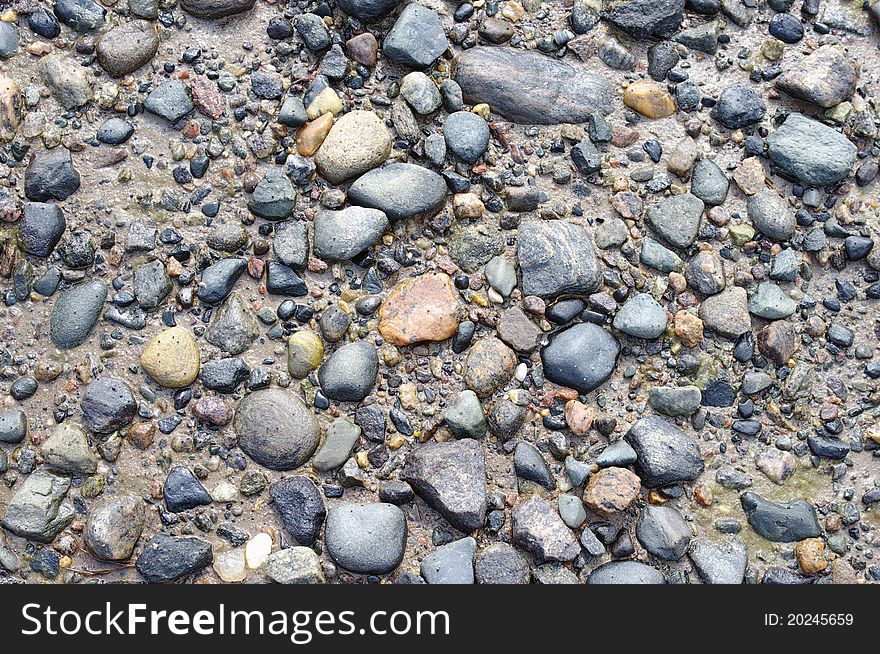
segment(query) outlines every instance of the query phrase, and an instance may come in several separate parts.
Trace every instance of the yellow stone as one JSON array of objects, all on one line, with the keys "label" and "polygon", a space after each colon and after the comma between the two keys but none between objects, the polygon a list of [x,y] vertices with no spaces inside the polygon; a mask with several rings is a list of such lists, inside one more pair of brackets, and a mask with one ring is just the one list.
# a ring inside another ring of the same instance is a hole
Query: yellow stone
[{"label": "yellow stone", "polygon": [[314,155],[320,147],[331,130],[333,123],[333,113],[325,113],[300,128],[296,137],[296,147],[299,154],[303,156],[309,157]]},{"label": "yellow stone", "polygon": [[484,208],[484,204],[475,193],[458,193],[453,198],[453,211],[456,217],[461,220],[468,219],[478,219],[483,216]]},{"label": "yellow stone", "polygon": [[638,80],[627,87],[624,93],[624,104],[639,113],[651,119],[657,119],[669,116],[675,113],[676,107],[671,95],[657,83],[652,80]]},{"label": "yellow stone", "polygon": [[303,379],[319,366],[324,353],[324,346],[320,338],[313,332],[306,330],[300,330],[291,335],[288,340],[288,368],[290,375],[297,379]]},{"label": "yellow stone", "polygon": [[7,142],[15,138],[16,130],[20,123],[22,108],[22,98],[19,86],[15,80],[7,77],[0,77],[0,142]]},{"label": "yellow stone", "polygon": [[167,388],[182,388],[190,385],[196,380],[200,369],[200,354],[198,345],[191,333],[182,327],[172,327],[155,336],[147,345],[140,359],[141,366],[150,378],[157,383]]},{"label": "yellow stone", "polygon": [[378,329],[386,341],[398,346],[405,346],[420,342],[431,341],[437,342],[445,340],[455,334],[459,323],[461,310],[451,278],[443,273],[427,273],[417,277],[405,279],[394,288],[380,308]]},{"label": "yellow stone", "polygon": [[307,109],[307,115],[310,120],[313,120],[324,114],[329,113],[336,115],[342,112],[343,108],[342,102],[338,95],[331,87],[327,87],[318,94],[310,104]]},{"label": "yellow stone", "polygon": [[808,538],[798,543],[795,548],[795,552],[800,566],[803,571],[808,574],[814,574],[823,570],[827,567],[827,562],[825,558],[825,547],[822,538]]}]

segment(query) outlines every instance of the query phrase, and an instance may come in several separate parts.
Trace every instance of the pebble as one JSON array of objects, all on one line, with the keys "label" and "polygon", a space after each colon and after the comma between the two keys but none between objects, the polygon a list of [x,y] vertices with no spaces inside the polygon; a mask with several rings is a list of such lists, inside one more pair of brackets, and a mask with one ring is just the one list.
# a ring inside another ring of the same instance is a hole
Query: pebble
[{"label": "pebble", "polygon": [[616,314],[612,325],[620,331],[632,337],[651,340],[657,338],[665,332],[667,321],[666,312],[659,303],[646,293],[641,293],[634,296],[625,303]]},{"label": "pebble", "polygon": [[792,113],[780,127],[768,137],[767,141],[769,157],[782,171],[806,185],[819,187],[837,183],[849,174],[855,161],[856,148],[848,139],[833,129],[798,113]]},{"label": "pebble", "polygon": [[581,227],[562,220],[526,224],[518,234],[517,257],[522,276],[523,292],[527,295],[534,295],[544,298],[552,298],[562,294],[587,294],[596,290],[600,282],[600,272],[598,262],[589,232]]},{"label": "pebble", "polygon": [[169,583],[194,574],[208,566],[213,561],[213,548],[210,543],[197,537],[156,535],[146,543],[143,550],[136,560],[136,569],[149,583],[162,584]]},{"label": "pebble", "polygon": [[292,470],[304,464],[317,449],[319,441],[318,426],[313,415],[300,398],[289,391],[278,388],[268,388],[255,391],[247,396],[238,404],[233,422],[233,428],[238,438],[238,444],[247,455],[261,465],[274,470]]},{"label": "pebble", "polygon": [[197,378],[200,368],[200,353],[198,345],[190,332],[182,327],[172,327],[155,336],[147,345],[140,357],[140,364],[149,377],[158,384],[167,388],[182,388],[191,385]]},{"label": "pebble", "polygon": [[688,552],[690,558],[702,581],[708,584],[741,584],[745,575],[748,559],[748,550],[740,538],[733,538],[727,541],[714,541],[704,538],[694,538],[690,544]]},{"label": "pebble", "polygon": [[280,517],[285,529],[300,546],[311,546],[317,539],[324,522],[327,513],[322,495],[315,485],[309,478],[302,476],[284,478],[271,485],[271,495],[274,507]]},{"label": "pebble", "polygon": [[100,65],[113,77],[119,78],[133,73],[150,62],[158,52],[159,44],[159,37],[157,31],[147,21],[136,21],[120,25],[106,32],[97,43],[96,51]]},{"label": "pebble", "polygon": [[185,84],[177,80],[170,80],[160,84],[148,94],[143,106],[145,110],[171,123],[176,123],[193,111],[194,107],[189,91]]},{"label": "pebble", "polygon": [[580,323],[559,332],[552,337],[549,344],[541,352],[545,377],[555,383],[587,393],[597,388],[606,382],[613,373],[620,350],[620,345],[614,337],[602,328],[592,323]]},{"label": "pebble", "polygon": [[349,187],[348,196],[352,203],[381,210],[393,221],[409,218],[428,218],[437,213],[445,201],[446,195],[446,185],[442,177],[424,167],[406,163],[392,163],[370,171],[361,176]]},{"label": "pebble", "polygon": [[388,218],[381,210],[358,207],[349,207],[338,211],[324,210],[319,211],[313,223],[313,243],[315,255],[323,259],[336,260],[349,260],[356,256],[378,242],[388,227]]},{"label": "pebble", "polygon": [[272,553],[268,558],[265,565],[266,573],[271,580],[280,584],[320,584],[327,583],[318,555],[308,547],[290,547]]},{"label": "pebble", "polygon": [[444,122],[443,133],[446,144],[453,153],[465,162],[473,164],[486,152],[490,137],[489,128],[485,120],[475,113],[464,111],[459,111],[450,114]]},{"label": "pebble", "polygon": [[493,543],[478,553],[474,562],[474,572],[477,584],[528,584],[531,576],[528,562],[515,548],[506,543]]},{"label": "pebble", "polygon": [[576,557],[580,551],[580,546],[574,534],[564,523],[555,509],[542,498],[534,496],[517,504],[511,512],[512,528],[512,537],[515,543],[542,561],[570,561]]},{"label": "pebble", "polygon": [[352,111],[341,117],[332,127],[315,155],[315,165],[323,177],[333,183],[338,183],[360,176],[385,162],[391,152],[392,144],[391,134],[375,113],[366,111]]},{"label": "pebble", "polygon": [[413,2],[405,7],[383,41],[383,54],[393,62],[417,69],[423,69],[431,65],[449,46],[439,17],[433,10]]},{"label": "pebble", "polygon": [[821,532],[813,506],[804,500],[799,499],[789,502],[773,502],[750,490],[741,496],[741,504],[753,529],[761,536],[773,542],[792,542],[820,536]]},{"label": "pebble", "polygon": [[53,343],[60,349],[72,349],[84,343],[90,336],[100,316],[108,292],[105,283],[100,280],[90,280],[70,287],[62,292],[54,302],[50,318],[50,330]]},{"label": "pebble", "polygon": [[637,453],[636,470],[644,485],[653,488],[696,479],[703,470],[704,465],[699,447],[695,441],[675,426],[657,417],[650,416],[638,419],[626,434],[625,439]]},{"label": "pebble", "polygon": [[325,535],[325,543],[328,553],[339,566],[352,572],[363,574],[385,574],[396,568],[403,558],[407,537],[406,519],[404,513],[396,506],[384,503],[369,504],[340,504],[330,509],[327,516]]},{"label": "pebble", "polygon": [[666,583],[663,573],[639,561],[629,560],[627,561],[610,561],[593,570],[587,581],[588,584],[620,584],[635,585],[662,584]]},{"label": "pebble", "polygon": [[642,508],[639,518],[636,524],[636,535],[639,541],[648,552],[659,559],[671,561],[680,560],[686,553],[691,540],[691,532],[690,528],[682,516],[676,509],[666,506],[654,506],[649,504]]},{"label": "pebble", "polygon": [[439,547],[423,559],[420,566],[420,573],[428,584],[475,584],[474,557],[478,543],[471,537],[466,537]]}]

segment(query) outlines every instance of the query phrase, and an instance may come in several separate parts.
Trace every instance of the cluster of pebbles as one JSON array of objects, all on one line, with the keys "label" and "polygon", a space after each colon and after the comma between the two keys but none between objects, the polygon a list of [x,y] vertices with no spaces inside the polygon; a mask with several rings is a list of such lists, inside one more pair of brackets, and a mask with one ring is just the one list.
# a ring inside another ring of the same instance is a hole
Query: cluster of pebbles
[{"label": "cluster of pebbles", "polygon": [[0,582],[555,583],[866,583],[880,581],[880,258],[879,145],[880,1],[796,0],[12,0],[0,11]]}]

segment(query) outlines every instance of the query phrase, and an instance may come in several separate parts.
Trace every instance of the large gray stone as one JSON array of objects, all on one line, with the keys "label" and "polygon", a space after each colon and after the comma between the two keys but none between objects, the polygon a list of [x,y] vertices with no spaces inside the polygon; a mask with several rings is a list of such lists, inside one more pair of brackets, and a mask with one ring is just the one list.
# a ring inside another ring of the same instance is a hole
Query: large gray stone
[{"label": "large gray stone", "polygon": [[298,396],[289,391],[276,388],[257,390],[245,397],[236,408],[233,426],[241,449],[258,463],[274,470],[291,470],[304,464],[312,455],[317,447],[319,438],[317,424],[309,409]]},{"label": "large gray stone", "polygon": [[530,222],[522,226],[518,236],[517,255],[522,275],[523,292],[527,295],[536,295],[550,299],[562,294],[587,294],[596,290],[601,282],[601,272],[590,232],[585,228],[560,220],[538,222]]},{"label": "large gray stone", "polygon": [[832,128],[798,113],[792,113],[778,129],[769,136],[767,140],[769,157],[781,170],[805,185],[820,187],[835,184],[846,178],[855,162],[857,148],[846,137]]},{"label": "large gray stone", "polygon": [[636,470],[644,485],[651,487],[658,487],[696,479],[703,470],[704,465],[698,444],[686,434],[672,424],[658,417],[648,416],[637,420],[624,437],[637,453]]},{"label": "large gray stone", "polygon": [[384,503],[369,504],[344,504],[333,507],[328,513],[325,531],[325,545],[330,556],[341,567],[352,572],[364,574],[385,574],[395,569],[402,560],[406,544],[407,528],[405,514],[396,506]]}]

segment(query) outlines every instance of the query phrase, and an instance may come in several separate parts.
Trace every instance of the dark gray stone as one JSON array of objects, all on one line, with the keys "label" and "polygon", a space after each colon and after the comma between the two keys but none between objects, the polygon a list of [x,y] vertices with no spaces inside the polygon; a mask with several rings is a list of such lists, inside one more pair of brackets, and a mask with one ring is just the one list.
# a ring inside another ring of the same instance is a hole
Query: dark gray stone
[{"label": "dark gray stone", "polygon": [[624,437],[637,453],[636,470],[645,485],[654,488],[696,479],[703,470],[704,466],[699,447],[695,441],[672,424],[658,417],[649,416],[638,419]]}]

